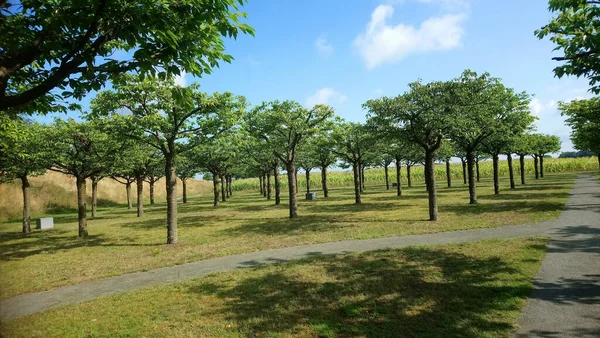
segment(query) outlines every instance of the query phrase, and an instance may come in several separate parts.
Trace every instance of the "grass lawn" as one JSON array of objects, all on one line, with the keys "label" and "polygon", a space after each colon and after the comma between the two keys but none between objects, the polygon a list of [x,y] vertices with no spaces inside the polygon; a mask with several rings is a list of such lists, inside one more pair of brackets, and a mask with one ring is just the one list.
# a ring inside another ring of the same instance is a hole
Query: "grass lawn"
[{"label": "grass lawn", "polygon": [[492,179],[483,179],[478,186],[479,205],[469,205],[467,187],[454,180],[455,188],[443,188],[444,182],[438,182],[440,222],[428,222],[427,197],[422,181],[417,183],[400,197],[380,186],[367,186],[362,205],[353,204],[353,189],[349,187],[332,188],[328,199],[321,198],[316,201],[299,201],[299,219],[289,220],[285,194],[281,196],[283,204],[278,207],[255,192],[237,193],[219,208],[213,208],[210,195],[193,198],[186,204],[179,204],[179,245],[165,246],[166,236],[165,220],[166,208],[164,202],[148,208],[143,218],[137,218],[134,211],[121,207],[100,208],[99,217],[89,220],[90,237],[86,240],[77,239],[77,213],[55,214],[55,229],[35,232],[26,236],[19,233],[21,226],[19,221],[3,222],[0,226],[0,300],[19,294],[47,289],[94,279],[221,256],[321,242],[426,233],[537,222],[554,218],[560,214],[577,173],[548,173],[545,178],[538,180],[528,177],[528,184],[511,191],[507,187],[507,178],[501,178],[501,195],[493,195]]},{"label": "grass lawn", "polygon": [[16,319],[5,323],[0,332],[1,336],[20,337],[285,337],[292,336],[307,337],[358,336],[381,337],[508,337],[531,289],[533,277],[537,271],[545,254],[546,240],[541,238],[522,238],[506,240],[491,240],[466,244],[411,248],[315,258],[216,274],[194,280],[148,288],[138,291],[98,299]]}]

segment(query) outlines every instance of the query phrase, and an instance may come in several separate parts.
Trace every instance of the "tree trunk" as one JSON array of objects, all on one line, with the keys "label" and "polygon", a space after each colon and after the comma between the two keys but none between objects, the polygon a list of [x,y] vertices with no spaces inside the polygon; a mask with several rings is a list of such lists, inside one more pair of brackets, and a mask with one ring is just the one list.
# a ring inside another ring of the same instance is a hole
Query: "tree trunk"
[{"label": "tree trunk", "polygon": [[22,186],[23,208],[22,233],[27,233],[31,232],[31,215],[30,194],[29,190],[30,186],[27,175],[23,175],[21,178]]},{"label": "tree trunk", "polygon": [[[175,154],[172,153],[165,157],[165,177],[167,205],[167,244],[175,244],[178,242],[177,223],[177,192],[176,169],[174,165],[174,160]],[[174,145],[169,148],[173,149]]]},{"label": "tree trunk", "polygon": [[388,169],[388,165],[386,164],[385,163],[384,168],[385,178],[386,190],[389,190],[389,180]]},{"label": "tree trunk", "polygon": [[496,194],[496,195],[500,193],[499,180],[499,159],[498,154],[494,154],[493,156],[492,154],[493,164],[493,174],[494,190],[494,194]]},{"label": "tree trunk", "polygon": [[476,181],[479,182],[480,182],[480,176],[479,163],[479,159],[477,158],[475,158],[476,175]]},{"label": "tree trunk", "polygon": [[598,153],[597,156],[599,171],[600,169],[600,153]]},{"label": "tree trunk", "polygon": [[327,167],[322,167],[321,170],[322,189],[323,191],[324,197],[327,198],[328,196],[327,177]]},{"label": "tree trunk", "polygon": [[78,231],[79,237],[88,237],[87,225],[86,202],[87,199],[86,194],[86,179],[81,177],[77,177],[76,180],[77,191],[78,207],[78,224],[79,228]]},{"label": "tree trunk", "polygon": [[150,202],[151,205],[153,205],[155,204],[154,197],[154,180],[151,180],[149,184]]},{"label": "tree trunk", "polygon": [[540,175],[541,178],[545,177],[544,176],[544,155],[540,155],[539,158]]},{"label": "tree trunk", "polygon": [[307,169],[305,174],[306,178],[306,192],[307,194],[310,193],[310,169]]},{"label": "tree trunk", "polygon": [[219,205],[219,179],[217,174],[213,173],[213,196],[214,194],[213,203],[214,207],[220,206]]},{"label": "tree trunk", "polygon": [[271,194],[272,190],[271,185],[271,175],[269,172],[267,175],[267,199],[270,200],[271,200]]},{"label": "tree trunk", "polygon": [[524,160],[525,156],[524,155],[520,155],[519,158],[520,164],[520,168],[521,184],[524,185],[525,185],[525,162]]},{"label": "tree trunk", "polygon": [[296,184],[297,180],[296,174],[297,172],[292,161],[288,160],[286,164],[286,169],[288,173],[289,199],[289,212],[290,218],[297,218],[297,205],[296,196],[297,188]]},{"label": "tree trunk", "polygon": [[447,187],[450,188],[451,188],[451,168],[449,160],[446,160],[446,169]]},{"label": "tree trunk", "polygon": [[128,181],[126,184],[126,193],[128,209],[129,210],[133,209],[132,208],[131,190],[131,182]]},{"label": "tree trunk", "polygon": [[363,190],[362,173],[361,170],[362,166],[360,162],[360,160],[358,160],[358,165],[357,169],[359,184],[359,189],[360,193],[361,193],[365,192]]},{"label": "tree trunk", "polygon": [[402,196],[401,176],[401,160],[397,159],[396,160],[396,173],[397,191],[397,196]]},{"label": "tree trunk", "polygon": [[228,196],[231,197],[233,196],[232,182],[232,178],[230,174],[227,178],[228,185],[228,189],[229,193]]},{"label": "tree trunk", "polygon": [[226,190],[225,184],[225,180],[224,175],[222,175],[220,176],[221,186],[221,200],[222,202],[226,202],[226,195],[225,188]]},{"label": "tree trunk", "polygon": [[361,201],[360,188],[361,183],[360,178],[360,172],[359,174],[360,169],[360,165],[358,161],[356,161],[353,165],[354,186],[355,194],[355,203],[360,205]]},{"label": "tree trunk", "polygon": [[266,174],[263,174],[262,185],[263,183],[263,197],[266,197],[267,195],[267,191],[266,184],[267,186]]},{"label": "tree trunk", "polygon": [[296,167],[294,171],[295,188],[295,192],[297,195],[299,191],[298,188],[299,190],[298,183],[298,170]]},{"label": "tree trunk", "polygon": [[263,183],[263,179],[262,175],[260,176],[259,177],[259,183],[260,195],[263,195],[264,194]]},{"label": "tree trunk", "polygon": [[91,208],[92,212],[92,218],[97,216],[97,198],[98,184],[98,180],[94,179],[91,180],[92,186],[92,198],[91,202],[92,206]]},{"label": "tree trunk", "polygon": [[515,189],[515,184],[513,168],[513,161],[512,156],[511,154],[507,154],[507,159],[509,174],[510,185],[510,189]]},{"label": "tree trunk", "polygon": [[467,151],[467,172],[469,188],[470,204],[477,204],[476,184],[475,179],[475,156],[473,151]]},{"label": "tree trunk", "polygon": [[187,203],[187,178],[181,178],[182,184],[182,201],[184,204]]},{"label": "tree trunk", "polygon": [[467,184],[466,167],[466,160],[462,158],[461,159],[462,168],[463,184]]},{"label": "tree trunk", "polygon": [[412,187],[411,170],[412,165],[408,165],[408,163],[406,167],[407,175],[407,184],[410,189]]},{"label": "tree trunk", "polygon": [[137,217],[139,217],[143,216],[143,177],[139,176],[136,178],[137,198]]},{"label": "tree trunk", "polygon": [[361,193],[364,192],[365,186],[365,165],[364,167],[361,163],[361,172],[360,170],[361,176]]},{"label": "tree trunk", "polygon": [[535,179],[539,179],[539,164],[538,157],[536,156],[534,156],[534,160],[535,174]]},{"label": "tree trunk", "polygon": [[437,221],[438,219],[437,194],[435,181],[434,168],[434,153],[426,152],[425,159],[425,176],[426,184],[428,192],[429,208],[429,221]]},{"label": "tree trunk", "polygon": [[274,177],[275,193],[275,205],[280,205],[280,188],[279,169],[277,162],[274,167],[274,171],[273,173]]}]

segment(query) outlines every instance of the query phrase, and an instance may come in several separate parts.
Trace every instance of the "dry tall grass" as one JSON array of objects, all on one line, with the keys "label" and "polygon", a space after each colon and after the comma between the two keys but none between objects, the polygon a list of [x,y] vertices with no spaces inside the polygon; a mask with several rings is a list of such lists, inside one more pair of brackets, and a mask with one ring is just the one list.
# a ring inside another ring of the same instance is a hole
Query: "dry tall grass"
[{"label": "dry tall grass", "polygon": [[[39,214],[64,210],[76,209],[77,204],[75,178],[63,174],[54,172],[48,172],[44,175],[31,178],[31,205],[33,214]],[[14,219],[21,216],[23,207],[21,186],[20,179],[9,183],[0,184],[0,220]],[[126,203],[126,193],[125,186],[109,178],[105,178],[98,183],[98,206]],[[190,179],[187,183],[187,195],[199,195],[212,193],[212,182]],[[155,199],[160,200],[166,197],[164,177],[155,184]],[[144,189],[145,203],[149,203],[149,185],[145,182]],[[132,199],[135,204],[136,192],[135,183],[132,187]],[[88,195],[91,199],[91,181],[87,185]],[[182,193],[181,181],[178,180],[178,195]]]}]

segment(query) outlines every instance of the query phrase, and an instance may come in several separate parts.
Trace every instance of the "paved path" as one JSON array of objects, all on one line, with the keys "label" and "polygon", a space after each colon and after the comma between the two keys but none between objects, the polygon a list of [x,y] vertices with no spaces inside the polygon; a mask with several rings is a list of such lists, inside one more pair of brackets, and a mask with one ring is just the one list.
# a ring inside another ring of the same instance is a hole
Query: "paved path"
[{"label": "paved path", "polygon": [[[352,240],[287,248],[243,254],[201,261],[143,272],[133,273],[54,289],[49,291],[20,295],[0,303],[0,321],[5,321],[9,319],[66,305],[90,300],[95,298],[138,289],[158,284],[173,282],[204,276],[211,273],[258,265],[284,261],[326,254],[334,254],[421,245],[429,245],[461,243],[496,238],[510,238],[554,233],[563,229],[563,225],[568,223],[571,229],[588,226],[592,220],[578,217],[579,207],[585,209],[600,205],[600,196],[592,196],[587,192],[591,189],[600,195],[600,186],[593,178],[585,176],[577,180],[563,214],[555,220],[529,225],[514,226],[446,232],[442,233],[363,240]],[[597,203],[587,206],[582,204]],[[596,273],[600,275],[600,269]]]},{"label": "paved path", "polygon": [[516,337],[600,337],[600,181],[591,176],[582,176],[576,181],[571,195],[560,218],[562,226],[553,233],[548,248],[548,253],[534,281],[535,288],[518,320],[519,328],[516,333]]}]

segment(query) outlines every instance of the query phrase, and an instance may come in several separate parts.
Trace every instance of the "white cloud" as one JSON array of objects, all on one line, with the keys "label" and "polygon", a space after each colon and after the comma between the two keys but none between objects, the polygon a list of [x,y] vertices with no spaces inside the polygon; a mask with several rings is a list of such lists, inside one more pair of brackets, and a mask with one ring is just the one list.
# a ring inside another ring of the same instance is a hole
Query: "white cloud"
[{"label": "white cloud", "polygon": [[467,17],[466,12],[462,12],[432,17],[422,22],[418,28],[410,25],[399,24],[394,26],[387,23],[394,13],[394,8],[390,5],[379,5],[371,15],[371,19],[364,31],[356,37],[353,43],[364,60],[368,69],[372,69],[384,63],[400,61],[409,54],[448,50],[461,46],[464,35],[463,23]]},{"label": "white cloud", "polygon": [[344,103],[346,101],[347,97],[334,89],[326,87],[316,91],[313,95],[309,96],[306,100],[306,107],[312,107],[317,104],[326,104],[331,105]]},{"label": "white cloud", "polygon": [[180,75],[177,75],[174,79],[175,84],[179,86],[184,87],[186,86],[186,80],[185,75],[186,77],[186,73],[184,70],[180,70]]},{"label": "white cloud", "polygon": [[327,42],[326,36],[323,34],[316,39],[315,43],[315,47],[319,55],[323,57],[328,57],[332,54],[334,49],[331,44]]},{"label": "white cloud", "polygon": [[536,98],[532,99],[529,105],[532,115],[536,116],[536,117],[540,118],[544,115],[546,115],[550,112],[555,112],[557,106],[555,101],[553,100],[549,100],[551,101],[544,102]]}]

